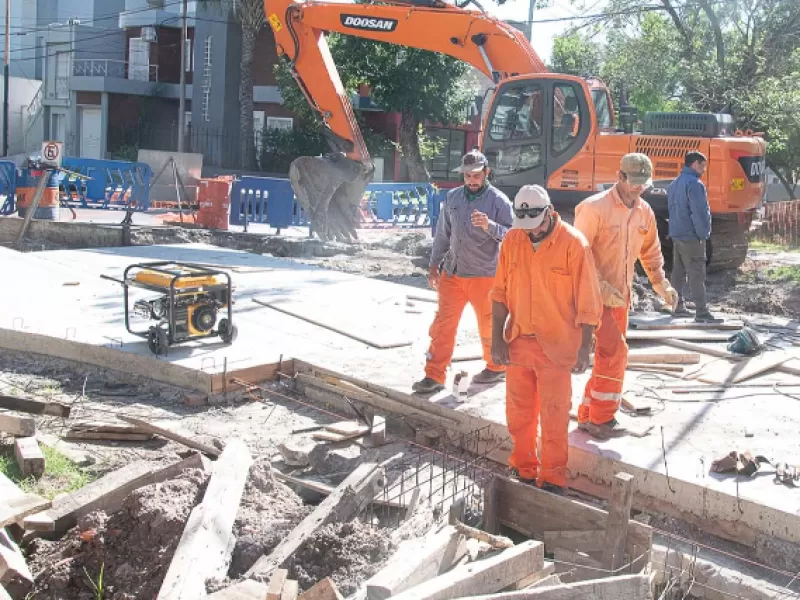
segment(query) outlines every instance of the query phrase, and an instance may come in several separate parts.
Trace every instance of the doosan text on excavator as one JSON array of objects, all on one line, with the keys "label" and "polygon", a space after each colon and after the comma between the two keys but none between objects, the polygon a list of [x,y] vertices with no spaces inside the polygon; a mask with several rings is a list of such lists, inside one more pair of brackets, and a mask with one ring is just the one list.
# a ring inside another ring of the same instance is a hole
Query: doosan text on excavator
[{"label": "doosan text on excavator", "polygon": [[654,184],[644,196],[656,212],[665,255],[671,255],[667,231],[666,187],[678,174],[688,151],[699,151],[709,158],[705,179],[714,227],[708,246],[708,271],[734,269],[742,263],[747,253],[747,232],[765,192],[765,142],[759,135],[735,131],[731,115],[706,113],[645,113],[641,134],[617,125],[611,97],[605,85],[596,79],[550,73],[521,31],[477,9],[466,9],[471,0],[457,6],[439,0],[385,1],[379,4],[324,1],[264,0],[265,11],[276,38],[277,52],[289,61],[293,75],[308,102],[323,123],[331,151],[324,157],[299,157],[290,166],[290,179],[299,202],[309,214],[313,229],[323,239],[354,239],[359,204],[375,170],[326,41],[325,33],[332,32],[443,53],[471,64],[496,84],[483,120],[479,146],[489,161],[495,184],[511,197],[526,183],[545,186],[558,210],[569,221],[572,209],[583,199],[614,184],[621,157],[630,152],[642,152],[652,159]]}]

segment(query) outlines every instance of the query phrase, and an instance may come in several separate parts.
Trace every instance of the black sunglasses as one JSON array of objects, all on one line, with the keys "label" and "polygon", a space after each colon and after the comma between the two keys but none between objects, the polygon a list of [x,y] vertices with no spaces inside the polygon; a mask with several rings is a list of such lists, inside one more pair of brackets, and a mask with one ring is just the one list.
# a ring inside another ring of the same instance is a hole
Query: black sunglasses
[{"label": "black sunglasses", "polygon": [[550,208],[550,205],[542,207],[526,208],[514,208],[514,213],[517,218],[526,218],[524,217],[536,218]]}]

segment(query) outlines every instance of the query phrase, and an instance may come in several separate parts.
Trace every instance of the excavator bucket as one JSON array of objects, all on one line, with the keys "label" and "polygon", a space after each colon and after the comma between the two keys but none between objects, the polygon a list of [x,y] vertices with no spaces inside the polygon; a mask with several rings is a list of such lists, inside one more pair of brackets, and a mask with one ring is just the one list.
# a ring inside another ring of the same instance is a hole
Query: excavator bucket
[{"label": "excavator bucket", "polygon": [[332,155],[321,157],[299,157],[290,164],[289,177],[295,194],[300,204],[309,216],[312,229],[321,240],[351,241],[357,239],[356,228],[359,222],[359,206],[367,186],[372,179],[374,168],[339,155]]}]

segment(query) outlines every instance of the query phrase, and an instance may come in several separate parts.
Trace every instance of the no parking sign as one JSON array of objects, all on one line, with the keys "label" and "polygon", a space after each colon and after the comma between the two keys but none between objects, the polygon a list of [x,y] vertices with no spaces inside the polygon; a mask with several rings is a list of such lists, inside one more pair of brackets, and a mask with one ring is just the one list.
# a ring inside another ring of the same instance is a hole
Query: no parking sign
[{"label": "no parking sign", "polygon": [[57,168],[61,167],[63,155],[63,142],[45,141],[42,145],[42,150],[41,155],[43,164]]}]

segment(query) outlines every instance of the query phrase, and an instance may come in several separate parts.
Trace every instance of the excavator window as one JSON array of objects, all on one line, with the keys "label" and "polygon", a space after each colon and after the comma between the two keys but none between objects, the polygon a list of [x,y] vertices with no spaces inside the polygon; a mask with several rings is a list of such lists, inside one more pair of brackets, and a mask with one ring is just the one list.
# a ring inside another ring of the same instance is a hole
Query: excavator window
[{"label": "excavator window", "polygon": [[552,155],[558,156],[564,153],[574,144],[580,129],[581,117],[578,99],[578,91],[574,85],[563,83],[554,85],[554,95],[552,129]]},{"label": "excavator window", "polygon": [[591,90],[593,103],[595,107],[595,111],[598,123],[598,128],[602,130],[606,130],[613,127],[612,115],[611,115],[609,107],[609,102],[606,90],[595,88]]},{"label": "excavator window", "polygon": [[527,83],[505,88],[495,103],[496,107],[492,119],[490,127],[490,135],[493,140],[503,141],[540,138],[542,131],[543,96],[543,90],[541,86],[535,83]]}]

